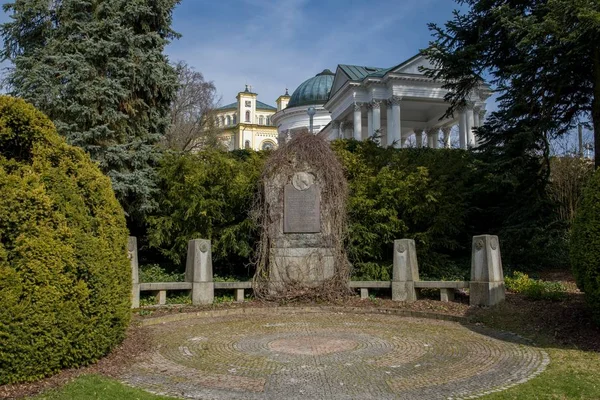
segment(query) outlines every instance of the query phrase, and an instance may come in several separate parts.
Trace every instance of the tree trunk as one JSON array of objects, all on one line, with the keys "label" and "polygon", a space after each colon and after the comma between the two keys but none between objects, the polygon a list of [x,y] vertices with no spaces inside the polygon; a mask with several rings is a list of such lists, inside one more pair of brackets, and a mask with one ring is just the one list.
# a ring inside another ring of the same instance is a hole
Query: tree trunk
[{"label": "tree trunk", "polygon": [[593,65],[594,69],[593,74],[594,74],[593,85],[592,115],[594,134],[594,144],[595,166],[596,169],[600,167],[600,49],[595,45],[594,54],[594,61]]}]

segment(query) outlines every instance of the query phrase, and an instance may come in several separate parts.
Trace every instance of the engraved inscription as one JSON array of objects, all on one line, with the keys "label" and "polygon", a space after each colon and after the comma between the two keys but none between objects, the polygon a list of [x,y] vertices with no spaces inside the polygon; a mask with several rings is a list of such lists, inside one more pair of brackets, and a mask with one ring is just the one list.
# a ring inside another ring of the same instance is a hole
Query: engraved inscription
[{"label": "engraved inscription", "polygon": [[321,231],[320,226],[320,199],[318,185],[313,185],[306,189],[301,191],[296,189],[293,185],[289,184],[284,187],[284,233],[318,233]]}]

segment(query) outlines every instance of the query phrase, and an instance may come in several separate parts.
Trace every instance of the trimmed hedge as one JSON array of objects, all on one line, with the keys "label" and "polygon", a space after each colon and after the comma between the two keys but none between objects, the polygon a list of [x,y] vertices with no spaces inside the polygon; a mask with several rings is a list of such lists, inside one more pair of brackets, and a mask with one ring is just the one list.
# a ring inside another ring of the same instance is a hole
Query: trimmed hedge
[{"label": "trimmed hedge", "polygon": [[123,339],[129,322],[131,277],[127,253],[127,230],[123,211],[116,200],[109,180],[81,149],[68,145],[57,133],[51,121],[32,106],[19,99],[3,96],[0,100],[0,221],[0,384],[36,380],[62,369],[87,364],[106,354]]},{"label": "trimmed hedge", "polygon": [[584,293],[595,322],[600,325],[600,169],[598,169],[589,181],[584,191],[583,198],[577,211],[571,234],[570,251],[572,269],[578,286]]}]

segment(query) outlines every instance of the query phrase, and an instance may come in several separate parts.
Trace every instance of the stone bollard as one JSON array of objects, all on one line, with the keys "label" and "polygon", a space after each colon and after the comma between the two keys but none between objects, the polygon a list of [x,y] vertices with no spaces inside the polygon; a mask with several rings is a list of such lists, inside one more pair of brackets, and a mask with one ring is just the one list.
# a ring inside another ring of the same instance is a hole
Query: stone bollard
[{"label": "stone bollard", "polygon": [[139,272],[138,258],[137,245],[137,241],[136,237],[131,237],[131,235],[128,239],[128,257],[130,261],[131,270],[132,274],[132,292],[131,297],[132,305],[131,307],[135,309],[140,307],[140,295]]},{"label": "stone bollard", "polygon": [[211,251],[211,244],[210,240],[202,239],[189,240],[186,264],[186,282],[192,282],[192,304],[212,304],[214,299],[214,288]]},{"label": "stone bollard", "polygon": [[419,280],[418,267],[415,242],[411,239],[394,240],[393,272],[392,289],[392,301],[406,301],[411,302],[416,300],[417,298],[414,282]]},{"label": "stone bollard", "polygon": [[472,248],[472,259],[470,289],[470,305],[493,306],[505,300],[505,288],[498,237],[493,235],[481,235],[473,237]]}]

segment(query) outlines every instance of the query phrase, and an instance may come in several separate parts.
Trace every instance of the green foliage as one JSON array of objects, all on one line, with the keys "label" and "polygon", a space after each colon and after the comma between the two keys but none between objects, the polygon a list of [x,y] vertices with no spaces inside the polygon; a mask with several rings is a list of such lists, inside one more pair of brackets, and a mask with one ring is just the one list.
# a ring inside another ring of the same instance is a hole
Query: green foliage
[{"label": "green foliage", "polygon": [[578,286],[585,294],[586,300],[596,322],[600,325],[600,169],[597,169],[585,188],[583,198],[577,211],[571,234],[570,250],[572,270]]},{"label": "green foliage", "polygon": [[531,279],[528,275],[514,270],[512,276],[505,276],[505,284],[507,289],[515,293],[520,293],[533,300],[547,300],[558,301],[563,300],[566,296],[566,288],[559,282],[550,282],[541,280]]},{"label": "green foliage", "polygon": [[65,385],[57,389],[52,389],[30,399],[33,400],[109,400],[113,399],[126,400],[175,400],[175,398],[155,395],[139,389],[131,387],[121,383],[117,380],[100,375],[82,375],[69,382]]},{"label": "green foliage", "polygon": [[159,210],[149,218],[149,243],[183,270],[189,240],[200,238],[210,239],[212,243],[212,255],[215,274],[224,275],[250,276],[254,271],[248,271],[246,266],[252,257],[257,236],[256,229],[248,214],[255,195],[264,160],[264,154],[251,151],[225,152],[216,150],[207,150],[192,154],[184,154],[172,153],[165,156],[158,172],[160,180]]},{"label": "green foliage", "polygon": [[[466,223],[469,210],[469,187],[473,172],[473,160],[468,153],[460,150],[405,149],[381,148],[371,141],[359,142],[351,140],[334,142],[333,146],[344,167],[349,181],[350,193],[348,204],[349,230],[348,255],[355,269],[354,274],[362,279],[388,280],[391,276],[393,240],[403,238],[413,238],[417,244],[420,272],[425,277],[442,277],[447,269],[456,270],[450,258],[458,259],[467,257],[469,241]],[[468,267],[461,269],[468,271]]]},{"label": "green foliage", "polygon": [[154,146],[169,126],[169,108],[177,87],[176,72],[162,52],[169,40],[177,36],[170,28],[172,11],[178,0],[149,1],[145,0],[16,0],[3,6],[12,18],[0,27],[5,45],[0,56],[14,65],[5,78],[12,94],[24,98],[49,116],[62,136],[66,137],[69,143],[83,148],[110,178],[117,197],[132,221],[142,216],[155,206],[153,198],[156,190],[152,173],[159,154]]},{"label": "green foliage", "polygon": [[127,256],[127,232],[123,211],[115,198],[110,182],[82,150],[66,144],[57,134],[52,122],[35,108],[21,100],[9,97],[0,97],[0,231],[0,362],[0,384],[38,379],[65,368],[87,364],[106,354],[123,339],[130,316],[131,273]]},{"label": "green foliage", "polygon": [[149,264],[140,266],[139,271],[139,280],[141,283],[164,282],[182,282],[186,279],[184,273],[168,272],[157,264]]},{"label": "green foliage", "polygon": [[[529,270],[546,266],[556,266],[556,260],[564,260],[566,229],[567,225],[555,219],[554,204],[548,197],[545,179],[537,174],[543,166],[538,156],[510,157],[521,152],[516,141],[500,155],[451,149],[405,149],[383,148],[370,141],[360,142],[348,140],[332,142],[332,146],[343,165],[349,186],[347,251],[354,268],[352,280],[390,280],[391,274],[393,240],[412,237],[416,242],[421,276],[425,279],[463,280],[469,276],[471,236],[485,233],[500,235],[503,260],[507,267]],[[217,275],[238,277],[242,281],[254,273],[247,268],[252,258],[258,232],[248,216],[264,161],[264,154],[251,151],[227,153],[214,150],[205,150],[195,154],[168,154],[159,169],[161,193],[159,200],[161,210],[150,218],[150,245],[158,249],[183,271],[188,241],[194,238],[211,238],[213,245],[213,265]]]}]

